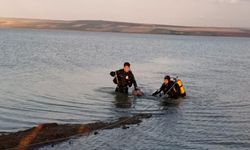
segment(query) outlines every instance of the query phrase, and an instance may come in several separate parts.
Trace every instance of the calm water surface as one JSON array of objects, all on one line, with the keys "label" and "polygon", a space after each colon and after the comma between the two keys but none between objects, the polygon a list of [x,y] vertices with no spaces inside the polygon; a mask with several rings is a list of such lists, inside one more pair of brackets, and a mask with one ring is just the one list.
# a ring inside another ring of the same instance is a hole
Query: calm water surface
[{"label": "calm water surface", "polygon": [[[250,38],[211,37],[129,34],[80,32],[68,31],[31,30],[15,29],[0,29],[0,132],[12,132],[26,129],[41,123],[55,122],[60,123],[85,123],[99,121],[115,120],[120,117],[142,112],[154,114],[152,118],[144,120],[140,125],[132,125],[128,130],[118,129],[101,131],[98,135],[89,135],[61,143],[52,147],[48,146],[41,149],[138,149],[249,149],[250,145]],[[180,104],[172,106],[165,105],[160,101],[150,97],[138,98],[129,97],[126,101],[114,94],[114,86],[108,72],[121,68],[124,61],[131,62],[133,71],[140,86],[148,96],[161,85],[162,78],[167,74],[178,76],[183,80],[188,96],[184,99],[180,100]]]}]

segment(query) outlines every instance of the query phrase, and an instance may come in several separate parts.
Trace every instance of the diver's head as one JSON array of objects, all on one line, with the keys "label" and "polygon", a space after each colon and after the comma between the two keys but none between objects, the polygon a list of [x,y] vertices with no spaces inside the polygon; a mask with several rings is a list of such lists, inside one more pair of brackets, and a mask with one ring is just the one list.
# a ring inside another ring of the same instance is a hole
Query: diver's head
[{"label": "diver's head", "polygon": [[170,76],[168,75],[167,74],[164,78],[164,83],[165,85],[169,83],[170,79]]},{"label": "diver's head", "polygon": [[125,62],[124,65],[124,70],[126,73],[130,71],[130,63],[129,62]]}]

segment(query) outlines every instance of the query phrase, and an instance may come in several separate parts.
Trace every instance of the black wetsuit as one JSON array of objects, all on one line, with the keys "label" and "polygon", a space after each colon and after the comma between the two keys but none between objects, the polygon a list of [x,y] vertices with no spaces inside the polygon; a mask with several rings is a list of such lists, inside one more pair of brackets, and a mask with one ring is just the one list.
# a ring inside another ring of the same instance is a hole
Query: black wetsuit
[{"label": "black wetsuit", "polygon": [[117,84],[116,92],[125,93],[127,94],[128,92],[128,87],[131,87],[133,84],[135,88],[137,88],[137,84],[134,76],[132,72],[131,71],[127,72],[124,71],[124,69],[121,69],[110,73],[112,77],[115,73],[117,76],[117,77],[115,76],[113,80],[114,83]]},{"label": "black wetsuit", "polygon": [[169,83],[167,85],[163,83],[160,89],[158,90],[154,93],[153,92],[153,96],[155,96],[161,93],[162,92],[165,94],[163,95],[168,94],[169,97],[173,98],[177,98],[182,95],[180,93],[180,88],[178,84],[177,84],[173,81],[169,81]]}]

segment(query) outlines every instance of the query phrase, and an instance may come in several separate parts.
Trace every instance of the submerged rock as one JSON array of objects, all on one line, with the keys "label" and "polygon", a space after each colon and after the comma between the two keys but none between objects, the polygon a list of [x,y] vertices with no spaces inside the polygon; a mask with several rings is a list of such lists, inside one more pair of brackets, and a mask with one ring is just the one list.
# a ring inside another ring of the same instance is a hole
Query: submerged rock
[{"label": "submerged rock", "polygon": [[143,118],[149,118],[153,115],[149,114],[139,114],[129,117],[122,117],[115,121],[107,122],[100,122],[85,124],[59,124],[55,123],[41,124],[35,127],[26,130],[8,134],[0,135],[0,149],[12,149],[23,150],[35,148],[64,141],[76,136],[80,136],[89,134],[94,131],[94,134],[98,134],[97,130],[111,129],[120,127],[125,128],[123,127],[130,128],[125,125],[137,124],[141,123]]}]

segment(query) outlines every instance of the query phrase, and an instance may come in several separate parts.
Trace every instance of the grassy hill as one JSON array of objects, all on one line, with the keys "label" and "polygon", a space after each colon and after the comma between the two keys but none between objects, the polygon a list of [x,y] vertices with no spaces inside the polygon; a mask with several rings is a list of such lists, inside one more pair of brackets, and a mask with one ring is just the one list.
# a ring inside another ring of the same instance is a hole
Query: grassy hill
[{"label": "grassy hill", "polygon": [[212,27],[202,27],[180,26],[150,24],[131,23],[121,22],[106,21],[98,20],[75,20],[71,21],[57,20],[50,20],[28,19],[6,18],[0,18],[0,28],[21,28],[44,29],[49,29],[72,30],[83,31],[106,32],[112,32],[131,33],[154,34],[161,34],[184,35],[190,35],[213,36],[229,36],[246,37],[250,37],[250,29],[244,28],[234,28]]}]

